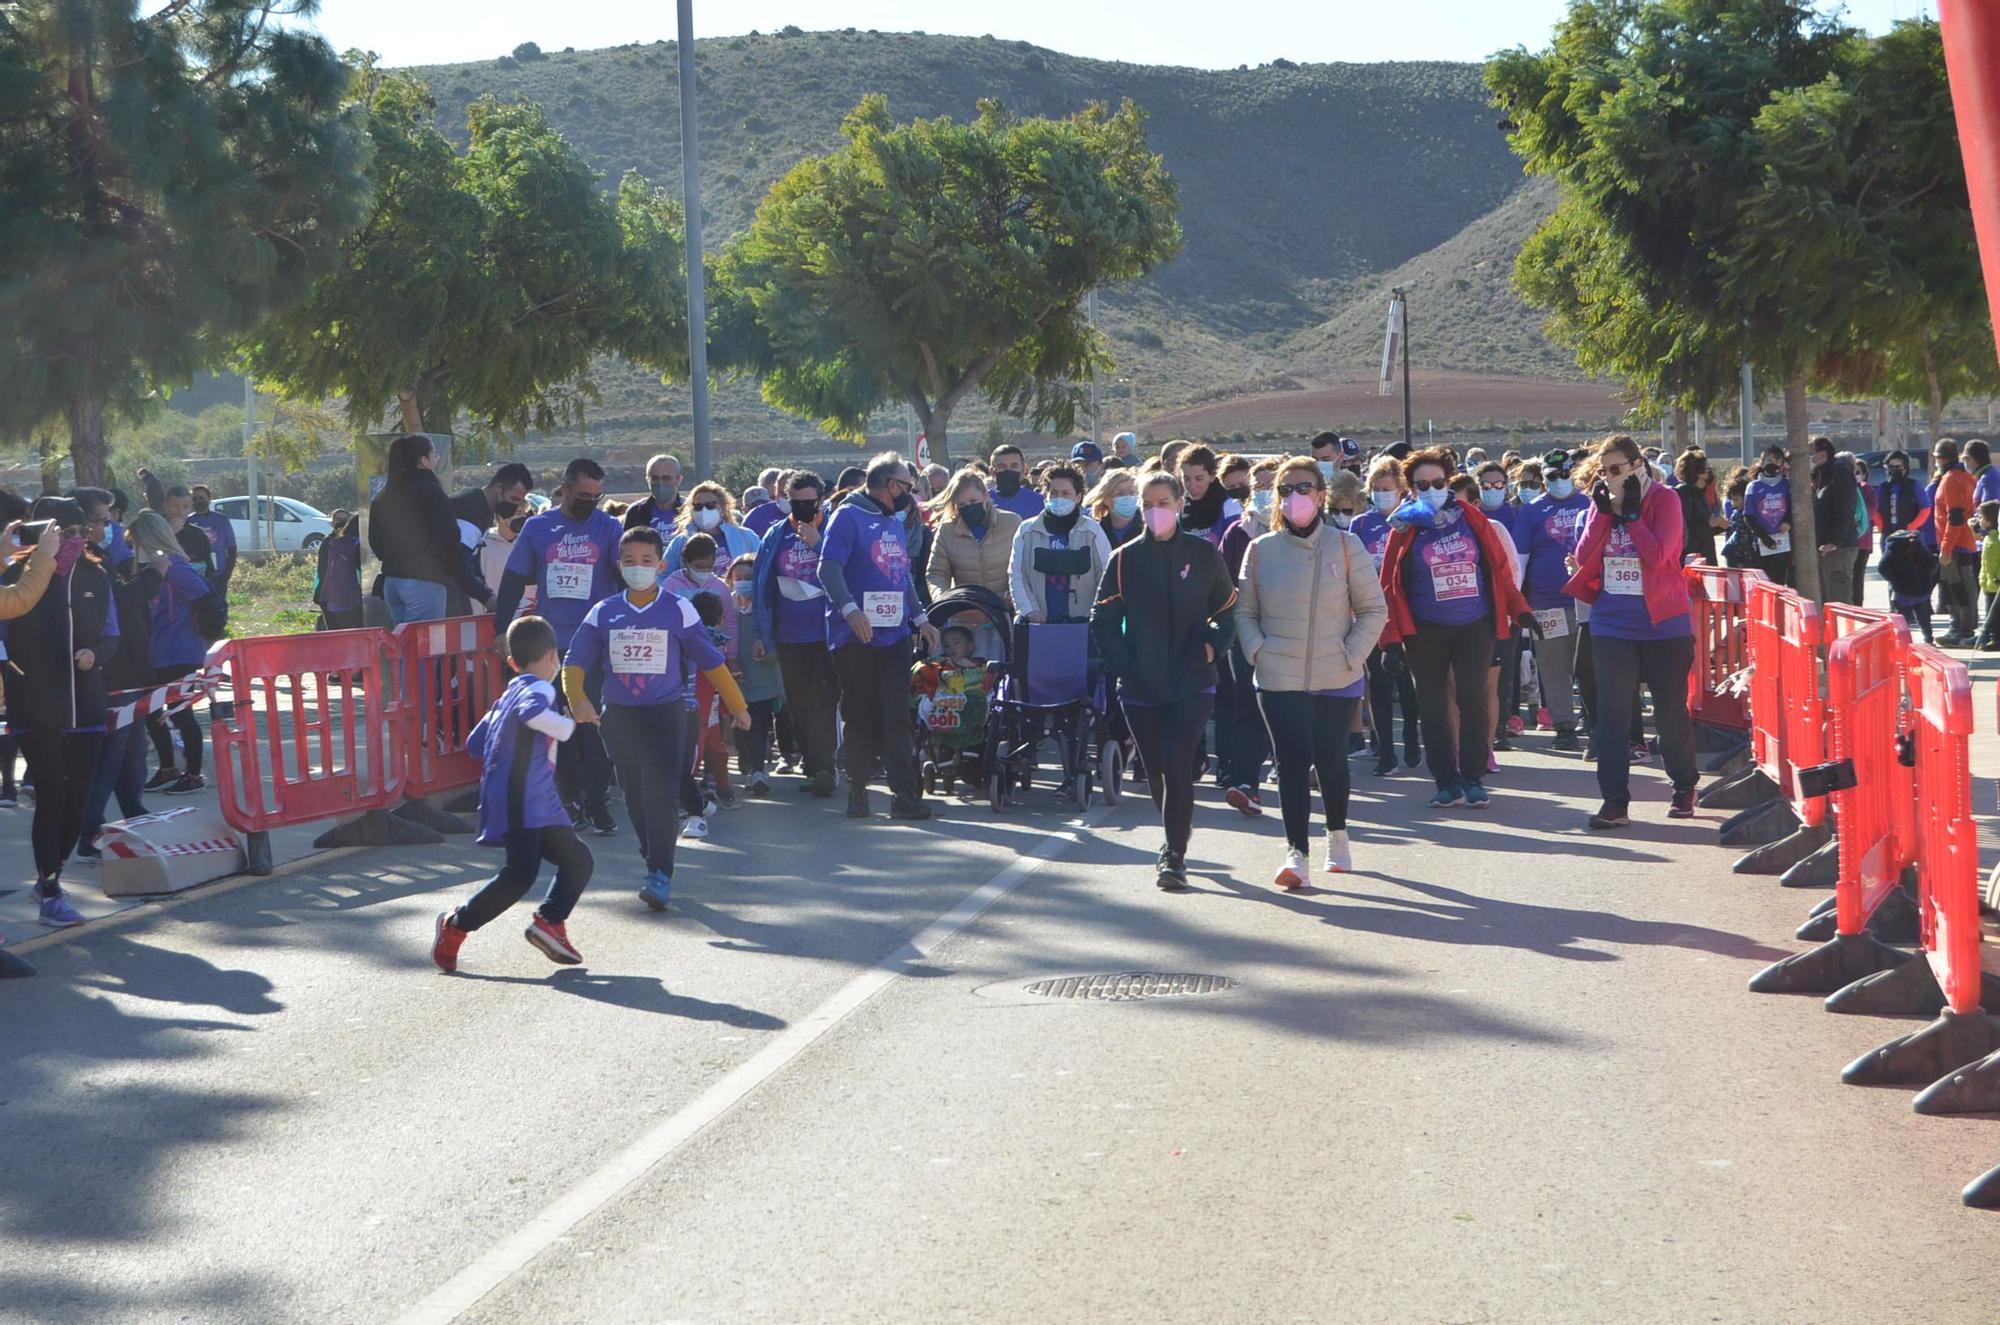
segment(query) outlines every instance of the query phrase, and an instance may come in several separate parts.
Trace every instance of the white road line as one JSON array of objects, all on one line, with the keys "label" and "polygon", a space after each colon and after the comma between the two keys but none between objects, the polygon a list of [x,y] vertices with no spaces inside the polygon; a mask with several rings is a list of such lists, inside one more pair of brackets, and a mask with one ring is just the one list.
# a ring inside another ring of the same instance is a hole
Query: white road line
[{"label": "white road line", "polygon": [[947,941],[1045,865],[1082,840],[1082,834],[1099,826],[1111,811],[1106,807],[1090,812],[1064,832],[1051,833],[1041,846],[1017,859],[871,969],[860,974],[678,1112],[664,1120],[411,1307],[394,1318],[393,1325],[448,1325],[543,1251],[783,1069],[822,1036],[898,978],[910,966]]}]

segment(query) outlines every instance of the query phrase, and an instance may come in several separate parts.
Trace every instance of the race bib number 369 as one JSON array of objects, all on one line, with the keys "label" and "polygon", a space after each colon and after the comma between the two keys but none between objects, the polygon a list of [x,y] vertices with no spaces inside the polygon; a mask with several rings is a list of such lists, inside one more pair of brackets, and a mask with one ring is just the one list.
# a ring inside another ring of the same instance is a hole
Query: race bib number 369
[{"label": "race bib number 369", "polygon": [[1641,564],[1637,557],[1606,557],[1604,561],[1603,588],[1606,593],[1624,596],[1642,595],[1644,591]]}]

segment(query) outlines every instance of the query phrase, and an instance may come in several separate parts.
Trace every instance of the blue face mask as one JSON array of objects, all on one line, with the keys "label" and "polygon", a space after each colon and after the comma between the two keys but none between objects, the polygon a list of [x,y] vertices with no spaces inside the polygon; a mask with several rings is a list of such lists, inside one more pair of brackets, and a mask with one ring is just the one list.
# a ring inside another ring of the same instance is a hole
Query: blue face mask
[{"label": "blue face mask", "polygon": [[1480,503],[1484,510],[1497,510],[1503,505],[1507,494],[1504,489],[1481,488]]},{"label": "blue face mask", "polygon": [[1376,490],[1371,492],[1371,502],[1377,510],[1385,513],[1395,509],[1401,499],[1401,494],[1395,491]]},{"label": "blue face mask", "polygon": [[1078,507],[1075,499],[1066,497],[1056,497],[1048,499],[1047,508],[1049,512],[1059,518],[1066,518],[1074,513]]},{"label": "blue face mask", "polygon": [[1135,495],[1120,495],[1112,499],[1111,506],[1114,514],[1121,520],[1129,520],[1135,517],[1139,511],[1140,499]]},{"label": "blue face mask", "polygon": [[1548,481],[1547,488],[1549,495],[1553,498],[1559,500],[1565,500],[1575,492],[1574,482],[1568,478],[1553,478]]},{"label": "blue face mask", "polygon": [[1319,472],[1323,482],[1331,483],[1335,468],[1334,462],[1329,460],[1316,460],[1315,465]]},{"label": "blue face mask", "polygon": [[1442,487],[1424,489],[1419,495],[1422,501],[1434,512],[1442,509],[1450,499],[1451,495],[1448,488]]}]

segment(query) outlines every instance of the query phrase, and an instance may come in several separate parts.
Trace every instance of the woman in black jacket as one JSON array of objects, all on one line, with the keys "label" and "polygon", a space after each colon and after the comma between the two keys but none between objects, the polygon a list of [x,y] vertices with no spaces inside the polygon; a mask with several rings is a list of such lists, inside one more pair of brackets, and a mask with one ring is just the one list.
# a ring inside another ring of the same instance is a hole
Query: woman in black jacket
[{"label": "woman in black jacket", "polygon": [[1119,680],[1119,700],[1137,745],[1153,798],[1162,815],[1165,838],[1155,870],[1157,886],[1173,892],[1187,889],[1185,857],[1191,833],[1196,753],[1211,712],[1217,683],[1216,659],[1227,653],[1235,637],[1233,584],[1221,553],[1205,539],[1179,530],[1184,494],[1178,478],[1160,472],[1145,478],[1140,496],[1147,534],[1115,549],[1108,563],[1091,617],[1092,632],[1105,666]]},{"label": "woman in black jacket", "polygon": [[[106,570],[90,543],[109,515],[105,505],[87,513],[76,501],[46,498],[36,504],[35,519],[50,522],[38,536],[59,540],[54,579],[34,609],[13,623],[7,637],[10,666],[5,671],[9,719],[37,793],[31,832],[40,923],[54,928],[78,925],[84,919],[67,900],[60,885],[60,871],[80,833],[89,785],[105,733],[106,694],[103,668],[117,652],[119,627]],[[23,563],[18,562],[0,577],[9,583],[19,576]]]},{"label": "woman in black jacket", "polygon": [[1704,452],[1691,449],[1679,455],[1674,466],[1678,484],[1676,492],[1682,507],[1684,530],[1684,554],[1698,554],[1708,565],[1718,565],[1715,533],[1729,527],[1714,503],[1714,476]]},{"label": "woman in black jacket", "polygon": [[370,503],[368,535],[370,549],[382,563],[383,594],[395,623],[441,619],[447,615],[449,590],[457,589],[484,605],[491,602],[491,592],[476,573],[459,537],[458,522],[447,494],[435,474],[438,457],[428,437],[412,434],[396,438],[390,447],[385,489]]},{"label": "woman in black jacket", "polygon": [[[120,566],[109,568],[113,601],[119,624],[119,648],[104,669],[104,683],[110,697],[120,691],[151,690],[156,681],[151,645],[151,605],[163,586],[168,558],[162,551],[134,546],[132,557]],[[101,855],[94,842],[114,793],[123,819],[131,819],[147,813],[142,794],[148,776],[146,728],[143,722],[133,722],[112,730],[108,725],[86,798],[75,854],[81,860],[97,860]]]}]

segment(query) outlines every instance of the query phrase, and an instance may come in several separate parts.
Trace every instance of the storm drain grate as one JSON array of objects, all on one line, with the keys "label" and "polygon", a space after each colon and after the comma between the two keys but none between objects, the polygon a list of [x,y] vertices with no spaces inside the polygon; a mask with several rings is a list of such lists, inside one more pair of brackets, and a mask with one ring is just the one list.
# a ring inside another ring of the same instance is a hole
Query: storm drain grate
[{"label": "storm drain grate", "polygon": [[1215,975],[1144,972],[1121,973],[1062,977],[1038,981],[1025,986],[1025,993],[1042,997],[1077,1000],[1122,1001],[1207,995],[1226,992],[1239,984],[1234,978]]}]

